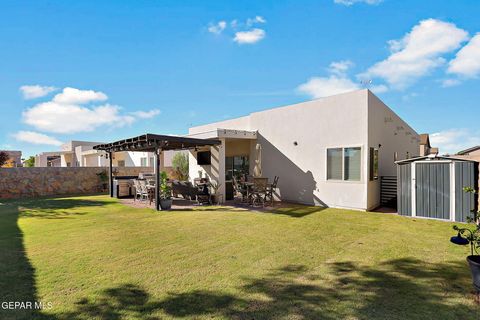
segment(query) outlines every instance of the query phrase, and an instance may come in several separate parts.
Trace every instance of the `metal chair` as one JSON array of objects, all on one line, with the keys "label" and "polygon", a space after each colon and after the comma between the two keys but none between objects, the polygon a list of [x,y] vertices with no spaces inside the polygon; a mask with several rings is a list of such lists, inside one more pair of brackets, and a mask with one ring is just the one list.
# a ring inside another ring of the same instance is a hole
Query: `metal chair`
[{"label": "metal chair", "polygon": [[275,175],[273,183],[267,187],[267,191],[266,194],[265,199],[266,203],[268,200],[273,207],[274,201],[274,193],[277,187],[278,182],[279,178],[280,177],[276,176]]},{"label": "metal chair", "polygon": [[268,179],[269,178],[254,178],[253,181],[253,189],[251,195],[251,202],[253,206],[257,206],[260,205],[264,206],[265,204],[265,199],[267,191]]}]

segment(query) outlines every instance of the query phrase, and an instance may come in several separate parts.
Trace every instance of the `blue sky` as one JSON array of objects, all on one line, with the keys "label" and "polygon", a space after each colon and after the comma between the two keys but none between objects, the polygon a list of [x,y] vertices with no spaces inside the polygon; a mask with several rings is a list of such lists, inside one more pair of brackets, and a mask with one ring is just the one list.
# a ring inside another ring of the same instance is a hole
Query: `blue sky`
[{"label": "blue sky", "polygon": [[250,112],[298,102],[359,88],[368,85],[388,105],[420,133],[428,132],[445,153],[480,144],[479,110],[480,92],[480,2],[468,0],[444,1],[355,0],[289,1],[38,1],[5,1],[0,4],[0,107],[2,123],[0,127],[0,149],[20,149],[27,155],[58,149],[59,143],[71,140],[109,141],[146,133],[185,134],[190,126],[244,115]]}]

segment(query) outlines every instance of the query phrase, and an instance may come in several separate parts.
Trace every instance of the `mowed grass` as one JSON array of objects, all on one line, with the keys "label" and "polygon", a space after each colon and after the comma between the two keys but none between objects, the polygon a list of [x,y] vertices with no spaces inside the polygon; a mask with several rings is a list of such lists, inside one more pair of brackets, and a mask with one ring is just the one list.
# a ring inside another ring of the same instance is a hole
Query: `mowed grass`
[{"label": "mowed grass", "polygon": [[203,319],[480,319],[480,307],[474,302],[470,274],[465,259],[469,248],[451,245],[448,238],[453,235],[451,223],[345,210],[295,206],[266,213],[233,208],[207,207],[194,210],[162,212],[127,207],[106,196],[0,201],[0,301],[39,301],[52,304],[52,308],[30,311],[0,309],[0,319],[163,319],[178,318]]}]

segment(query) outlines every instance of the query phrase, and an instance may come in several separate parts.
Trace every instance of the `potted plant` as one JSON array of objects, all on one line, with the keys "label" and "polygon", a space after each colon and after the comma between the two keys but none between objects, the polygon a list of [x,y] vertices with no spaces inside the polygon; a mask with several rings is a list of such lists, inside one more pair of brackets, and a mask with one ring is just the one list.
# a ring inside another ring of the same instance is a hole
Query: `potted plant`
[{"label": "potted plant", "polygon": [[222,185],[214,181],[210,181],[209,184],[211,198],[212,204],[218,204],[220,199],[220,195],[218,192],[218,191],[220,187]]},{"label": "potted plant", "polygon": [[[473,212],[473,218],[468,217],[467,221],[474,224],[474,228],[460,228],[456,225],[452,228],[457,232],[457,236],[451,237],[450,241],[455,244],[460,245],[470,245],[470,254],[467,259],[471,272],[473,283],[478,295],[480,292],[480,254],[479,256],[480,248],[480,227],[479,212]],[[467,187],[463,191],[474,194],[478,194],[473,188]]]},{"label": "potted plant", "polygon": [[167,173],[163,170],[160,174],[160,182],[159,186],[160,196],[160,206],[162,210],[170,210],[172,206],[172,189],[170,183],[169,184]]},{"label": "potted plant", "polygon": [[108,176],[106,170],[102,170],[102,171],[96,174],[99,178],[101,185],[101,191],[104,192],[107,190],[108,186],[109,177]]}]

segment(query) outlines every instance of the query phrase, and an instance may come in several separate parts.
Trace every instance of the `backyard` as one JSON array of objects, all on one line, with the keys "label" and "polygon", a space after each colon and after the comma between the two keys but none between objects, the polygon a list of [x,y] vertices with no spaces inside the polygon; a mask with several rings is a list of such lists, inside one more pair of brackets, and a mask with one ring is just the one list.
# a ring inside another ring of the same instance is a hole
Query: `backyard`
[{"label": "backyard", "polygon": [[0,319],[164,319],[175,318],[210,319],[214,318],[247,319],[480,319],[480,307],[474,303],[470,275],[465,259],[469,248],[449,244],[449,237],[453,235],[451,223],[402,217],[387,214],[298,206],[279,209],[269,212],[259,212],[229,207],[213,207],[165,212],[157,212],[151,209],[134,209],[106,196],[77,197],[0,201],[0,301],[40,301],[53,307],[35,311],[0,309]]}]

